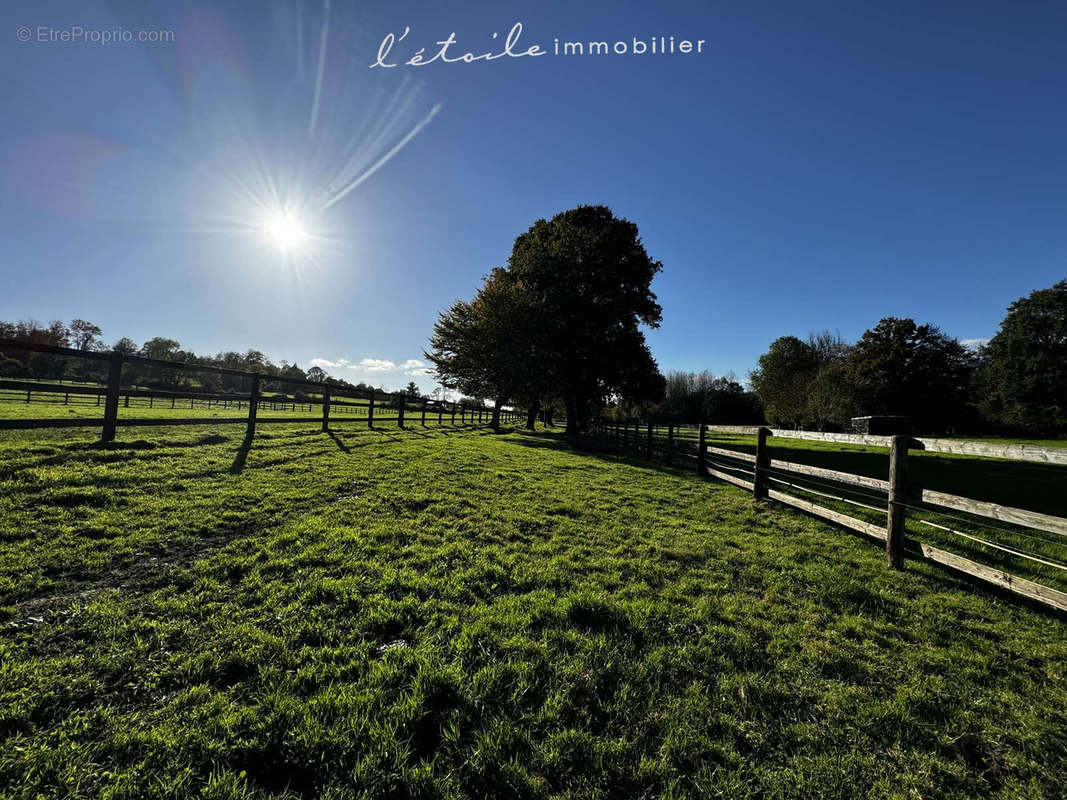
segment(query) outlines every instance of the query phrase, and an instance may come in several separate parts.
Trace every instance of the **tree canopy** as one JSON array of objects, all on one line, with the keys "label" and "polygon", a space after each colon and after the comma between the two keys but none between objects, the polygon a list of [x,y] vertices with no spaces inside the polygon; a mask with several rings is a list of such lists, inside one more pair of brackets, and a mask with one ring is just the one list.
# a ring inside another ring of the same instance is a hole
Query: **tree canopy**
[{"label": "tree canopy", "polygon": [[781,427],[800,427],[805,420],[808,388],[819,365],[819,354],[807,343],[794,336],[784,336],[772,341],[768,352],[759,357],[757,368],[750,373],[750,381],[753,388],[764,404],[767,417]]},{"label": "tree canopy", "polygon": [[568,433],[577,433],[581,418],[589,413],[593,405],[616,393],[633,400],[659,399],[664,384],[639,326],[658,327],[663,313],[650,284],[663,265],[648,256],[633,222],[617,218],[607,206],[579,206],[546,220],[540,219],[516,240],[507,268],[534,299],[543,329],[544,344],[551,356],[550,373],[566,404]]},{"label": "tree canopy", "polygon": [[900,415],[910,417],[918,429],[930,431],[950,430],[974,424],[968,388],[976,362],[976,355],[932,324],[917,324],[913,319],[886,317],[864,333],[854,345],[848,345],[839,336],[826,332],[810,336],[806,342],[790,335],[775,340],[750,376],[753,388],[765,405],[767,419],[779,426],[824,429],[848,427],[851,417],[866,415]]},{"label": "tree canopy", "polygon": [[633,223],[616,217],[606,206],[581,206],[538,221],[516,239],[507,267],[493,269],[472,301],[458,301],[439,316],[427,356],[446,385],[476,397],[493,397],[495,407],[517,397],[529,406],[558,395],[567,407],[567,433],[577,433],[597,405],[613,394],[636,400],[661,397],[664,383],[639,326],[657,327],[662,314],[650,283],[662,266],[647,255]]},{"label": "tree canopy", "polygon": [[990,419],[1009,427],[1040,434],[1067,432],[1067,279],[1047,289],[1037,291],[1012,303],[998,331],[981,353],[984,363],[976,382],[982,401],[982,409]]},{"label": "tree canopy", "polygon": [[917,325],[912,319],[888,317],[863,334],[850,353],[848,377],[856,393],[856,405],[862,414],[891,414],[909,416],[918,430],[950,430],[966,420],[969,384],[976,361],[975,354],[932,324]]}]

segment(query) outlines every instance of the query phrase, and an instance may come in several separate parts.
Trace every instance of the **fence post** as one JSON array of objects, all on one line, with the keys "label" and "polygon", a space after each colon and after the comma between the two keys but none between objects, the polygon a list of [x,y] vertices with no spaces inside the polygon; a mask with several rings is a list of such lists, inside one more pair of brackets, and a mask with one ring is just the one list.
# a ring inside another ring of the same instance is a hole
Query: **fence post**
[{"label": "fence post", "polygon": [[401,397],[399,405],[398,416],[398,428],[404,428],[406,399],[403,397]]},{"label": "fence post", "polygon": [[706,455],[706,425],[700,422],[699,429],[698,443],[697,464],[697,471],[699,475],[705,475]]},{"label": "fence post", "polygon": [[770,457],[769,450],[767,446],[767,437],[769,433],[769,429],[762,427],[758,429],[756,460],[754,470],[753,495],[756,500],[763,499],[768,497]]},{"label": "fence post", "polygon": [[329,430],[330,408],[330,402],[331,400],[329,388],[324,388],[323,391],[322,428],[324,432]]},{"label": "fence post", "polygon": [[674,428],[673,424],[669,424],[668,429],[667,446],[666,461],[667,465],[672,465],[673,461]]},{"label": "fence post", "polygon": [[646,459],[651,460],[653,451],[653,426],[652,422],[647,422],[647,429],[646,452]]},{"label": "fence post", "polygon": [[421,423],[422,427],[426,427],[426,417],[427,403],[428,401],[424,399],[422,404],[421,415]]},{"label": "fence post", "polygon": [[451,420],[450,425],[455,427],[456,407],[457,403],[453,401],[451,405]]},{"label": "fence post", "polygon": [[443,406],[439,400],[438,402],[438,426],[441,427],[443,422]]},{"label": "fence post", "polygon": [[109,363],[108,380],[106,390],[103,427],[101,437],[101,441],[105,443],[113,441],[116,435],[117,419],[123,357],[121,353],[113,352],[110,356]]},{"label": "fence post", "polygon": [[370,393],[369,399],[368,414],[368,428],[373,428],[374,416],[374,390],[372,389]]},{"label": "fence post", "polygon": [[887,565],[893,569],[902,569],[904,560],[905,506],[907,495],[907,461],[910,436],[892,436],[890,452],[886,547]]},{"label": "fence post", "polygon": [[255,433],[256,420],[260,393],[260,383],[261,379],[258,375],[253,378],[249,402],[249,408],[247,420],[246,435],[246,441],[250,443]]}]

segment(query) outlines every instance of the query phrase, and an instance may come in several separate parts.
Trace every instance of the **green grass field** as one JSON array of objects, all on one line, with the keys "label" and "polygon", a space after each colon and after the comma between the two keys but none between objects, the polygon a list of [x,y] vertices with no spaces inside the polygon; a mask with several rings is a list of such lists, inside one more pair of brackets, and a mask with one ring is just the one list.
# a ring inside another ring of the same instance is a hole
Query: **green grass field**
[{"label": "green grass field", "polygon": [[[1067,539],[1062,535],[932,507],[919,511],[917,507],[907,511],[907,537],[955,552],[968,558],[1063,591],[1067,591],[1067,571],[1056,564],[1067,564]],[[913,504],[918,502],[919,489],[928,489],[1067,518],[1067,466],[916,451],[911,451],[909,458],[909,479]],[[884,479],[888,477],[888,448],[771,437],[770,444],[772,458]],[[885,496],[874,491],[816,480],[811,486],[822,495],[808,494],[797,488],[806,478],[778,471],[772,476],[795,484],[785,490],[816,503],[876,524],[884,524],[885,512],[826,498],[827,493],[883,509],[887,506]],[[708,439],[711,445],[754,454],[756,437],[720,435]],[[945,527],[998,544],[1023,550],[1052,563],[1043,564],[999,550],[944,530]]]},{"label": "green grass field", "polygon": [[91,429],[0,433],[0,796],[7,798],[759,797],[945,797],[1062,798],[1067,792],[1067,622],[978,589],[924,564],[890,573],[879,549],[841,530],[686,471],[650,467],[641,461],[570,451],[554,433],[494,435],[482,429],[376,430],[349,424],[328,435],[304,426],[273,425],[243,450],[239,427],[124,430],[116,447],[95,447]]},{"label": "green grass field", "polygon": [[[210,407],[205,401],[197,400],[191,405],[188,399],[177,399],[173,410],[168,399],[155,400],[151,407],[146,398],[132,398],[129,407],[120,402],[118,410],[118,418],[186,418],[193,417],[216,418],[224,417],[244,418],[248,415],[247,402],[239,408],[234,401],[228,408],[215,401]],[[71,417],[99,419],[103,417],[103,404],[97,405],[94,398],[80,397],[67,404],[55,400],[44,402],[35,401],[29,403],[16,399],[0,399],[0,419],[49,419]],[[261,402],[257,412],[259,416],[321,417],[321,406],[296,403],[295,411],[290,403],[277,403],[274,408],[269,402]],[[340,405],[336,403],[331,406],[331,417],[366,419],[368,411],[367,404]],[[375,410],[377,416],[396,415],[396,409],[378,405]],[[418,404],[408,404],[407,413],[417,413]]]}]

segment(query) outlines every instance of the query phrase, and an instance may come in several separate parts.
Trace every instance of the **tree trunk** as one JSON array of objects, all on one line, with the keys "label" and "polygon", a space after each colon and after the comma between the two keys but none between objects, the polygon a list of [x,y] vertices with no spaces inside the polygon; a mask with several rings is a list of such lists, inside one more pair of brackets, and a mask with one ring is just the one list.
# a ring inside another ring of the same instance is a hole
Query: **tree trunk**
[{"label": "tree trunk", "polygon": [[565,435],[570,436],[578,436],[577,401],[573,395],[568,395],[566,402],[566,424]]},{"label": "tree trunk", "polygon": [[505,400],[504,398],[496,398],[494,404],[492,413],[491,426],[494,431],[499,431],[500,425],[500,417],[502,405],[504,404]]},{"label": "tree trunk", "polygon": [[527,414],[526,429],[529,430],[534,430],[536,422],[537,416],[540,410],[540,405],[539,401],[535,400],[529,406]]}]

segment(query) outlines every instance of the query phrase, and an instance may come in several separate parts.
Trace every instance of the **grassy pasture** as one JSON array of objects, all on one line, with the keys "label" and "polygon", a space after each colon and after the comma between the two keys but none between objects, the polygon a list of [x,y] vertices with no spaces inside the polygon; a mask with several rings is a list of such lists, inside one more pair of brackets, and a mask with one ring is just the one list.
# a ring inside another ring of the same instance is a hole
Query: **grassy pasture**
[{"label": "grassy pasture", "polygon": [[[39,392],[29,404],[21,397],[10,395],[0,398],[0,419],[48,419],[62,417],[102,418],[104,411],[102,398],[98,406],[95,397],[71,395],[69,403],[63,404],[61,395],[47,395]],[[195,399],[191,405],[188,398],[178,398],[172,410],[169,398],[156,398],[150,407],[148,398],[132,397],[128,407],[120,397],[118,411],[119,417],[154,418],[199,416],[245,418],[249,412],[246,400],[239,409],[234,399],[227,408],[219,401],[213,401],[210,406],[205,400]],[[257,414],[261,416],[321,416],[321,405],[296,402],[295,412],[290,401],[276,403],[277,408],[272,408],[269,398],[260,403]],[[367,418],[368,403],[345,398],[331,405],[331,416]],[[396,409],[378,402],[375,409],[376,415],[395,414]],[[421,407],[421,403],[407,403],[407,414]]]},{"label": "grassy pasture", "polygon": [[[1067,466],[937,453],[914,450],[909,452],[909,484],[914,486],[1067,518]],[[1067,592],[1067,570],[1018,557],[923,523],[922,519],[973,536],[1023,550],[1052,561],[1067,562],[1067,538],[1057,534],[933,507],[922,511],[908,509],[907,535],[1059,590]],[[773,437],[769,439],[772,458],[885,479],[888,475],[888,448]],[[807,484],[824,495],[809,494],[795,487],[806,483],[805,478],[775,472],[773,476],[795,484],[784,491],[875,524],[885,524],[885,513],[826,498],[826,492],[883,509],[886,505],[884,495],[818,480]],[[756,437],[718,434],[708,439],[711,445],[754,454]]]},{"label": "grassy pasture", "polygon": [[1067,639],[1063,621],[976,589],[928,566],[889,573],[878,549],[848,533],[686,471],[652,467],[639,460],[569,451],[552,433],[493,435],[482,429],[375,430],[352,425],[324,435],[304,426],[275,425],[262,430],[248,450],[234,428],[126,429],[115,446],[100,449],[89,430],[0,432],[0,796],[15,798],[761,797],[944,797],[1061,798],[1067,791]]}]

